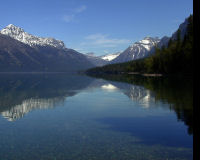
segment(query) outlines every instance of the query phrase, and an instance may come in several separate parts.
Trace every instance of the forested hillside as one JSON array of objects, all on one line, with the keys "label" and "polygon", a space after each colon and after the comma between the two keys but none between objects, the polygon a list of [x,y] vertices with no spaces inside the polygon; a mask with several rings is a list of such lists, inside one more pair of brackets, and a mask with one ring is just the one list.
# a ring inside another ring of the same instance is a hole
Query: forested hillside
[{"label": "forested hillside", "polygon": [[136,72],[141,73],[150,73],[171,74],[192,74],[193,72],[193,15],[190,15],[188,19],[187,31],[183,39],[181,36],[180,29],[177,30],[176,35],[177,37],[174,39],[171,38],[169,42],[167,47],[162,47],[161,49],[157,48],[156,49],[154,54],[149,57],[143,59],[122,63],[117,64],[107,65],[103,67],[99,67],[93,68],[87,71],[88,74],[105,74],[103,73],[111,74]]}]

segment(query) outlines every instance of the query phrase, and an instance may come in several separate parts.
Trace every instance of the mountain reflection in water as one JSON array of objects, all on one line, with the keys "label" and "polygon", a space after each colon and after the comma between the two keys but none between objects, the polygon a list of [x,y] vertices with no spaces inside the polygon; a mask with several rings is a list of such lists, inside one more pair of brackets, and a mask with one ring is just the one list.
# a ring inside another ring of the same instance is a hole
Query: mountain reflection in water
[{"label": "mountain reflection in water", "polygon": [[0,114],[4,117],[10,121],[14,121],[22,117],[29,112],[33,110],[40,109],[44,109],[53,108],[59,104],[62,106],[63,102],[70,96],[74,96],[80,92],[89,88],[100,88],[104,89],[108,91],[118,90],[129,97],[133,101],[140,103],[144,108],[148,108],[154,106],[150,104],[160,100],[164,102],[169,104],[170,109],[176,112],[178,119],[184,121],[188,127],[188,131],[191,135],[193,132],[193,101],[192,80],[190,79],[160,78],[149,78],[134,76],[104,76],[104,78],[111,81],[102,80],[80,75],[52,74],[0,74]]},{"label": "mountain reflection in water", "polygon": [[[165,103],[169,104],[169,109],[175,111],[175,112],[177,116],[178,120],[184,121],[184,122],[188,127],[188,132],[189,134],[193,134],[193,78],[189,76],[190,77],[181,77],[183,76],[177,77],[150,77],[126,75],[108,75],[104,74],[106,75],[102,75],[95,77],[98,78],[102,78],[108,80],[117,85],[120,82],[125,82],[122,84],[120,84],[120,89],[124,90],[126,95],[135,101],[142,101],[146,102],[143,106],[149,107],[150,101],[155,101],[153,102],[161,101]],[[131,86],[127,87],[127,84],[132,84]]]},{"label": "mountain reflection in water", "polygon": [[83,160],[87,159],[98,160],[125,159],[130,160],[134,159],[141,160],[145,159],[160,160],[166,159],[175,160],[188,160],[192,159],[193,143],[193,109],[192,80],[188,78],[149,78],[133,76],[114,76],[110,75],[101,79],[80,75],[73,75],[50,73],[48,74],[0,74],[0,159],[12,160],[14,159],[19,160],[52,159],[67,160],[76,159]]},{"label": "mountain reflection in water", "polygon": [[0,111],[1,115],[8,119],[9,121],[13,121],[19,118],[21,118],[27,113],[33,110],[38,109],[43,109],[54,108],[58,104],[62,104],[66,98],[66,97],[73,96],[81,90],[85,88],[89,85],[92,80],[91,78],[74,75],[68,76],[70,75],[58,74],[0,74]]}]

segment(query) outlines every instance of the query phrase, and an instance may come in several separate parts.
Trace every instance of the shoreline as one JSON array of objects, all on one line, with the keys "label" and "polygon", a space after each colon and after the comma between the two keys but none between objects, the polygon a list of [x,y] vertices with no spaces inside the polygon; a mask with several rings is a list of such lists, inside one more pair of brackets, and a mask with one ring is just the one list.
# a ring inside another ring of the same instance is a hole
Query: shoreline
[{"label": "shoreline", "polygon": [[126,72],[122,73],[122,74],[135,75],[139,75],[151,77],[161,77],[164,75],[162,74],[154,73],[150,74],[151,73],[146,73],[132,72],[124,73]]},{"label": "shoreline", "polygon": [[107,75],[107,76],[112,75],[131,75],[135,76],[133,75],[148,77],[175,77],[173,76],[177,77],[175,76],[193,77],[193,74],[169,74],[153,73],[148,73],[132,72],[126,72],[110,73],[103,73],[101,72],[97,73],[93,73],[85,72],[86,75],[91,76],[96,76],[94,75],[98,76]]}]

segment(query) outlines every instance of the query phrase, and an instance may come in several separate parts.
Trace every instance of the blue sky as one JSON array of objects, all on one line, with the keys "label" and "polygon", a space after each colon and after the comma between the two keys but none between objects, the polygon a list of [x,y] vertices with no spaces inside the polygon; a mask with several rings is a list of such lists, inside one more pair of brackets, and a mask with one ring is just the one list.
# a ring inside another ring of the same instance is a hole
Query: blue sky
[{"label": "blue sky", "polygon": [[83,53],[94,52],[98,55],[117,52],[126,49],[131,44],[148,36],[157,37],[170,36],[178,28],[179,24],[183,22],[186,17],[193,13],[193,0],[8,0],[0,2],[0,30],[9,24],[13,24],[22,28],[26,31],[34,35],[45,37],[52,37],[65,41],[66,47],[75,49]]}]

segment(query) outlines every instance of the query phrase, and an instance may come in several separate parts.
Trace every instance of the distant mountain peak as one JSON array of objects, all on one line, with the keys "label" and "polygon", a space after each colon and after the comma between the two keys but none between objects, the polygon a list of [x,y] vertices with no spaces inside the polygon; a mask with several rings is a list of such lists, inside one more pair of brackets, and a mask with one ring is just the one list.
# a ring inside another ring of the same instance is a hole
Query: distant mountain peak
[{"label": "distant mountain peak", "polygon": [[3,28],[0,32],[3,34],[8,34],[10,31],[10,35],[11,33],[14,34],[19,34],[25,32],[22,28],[19,27],[12,24],[7,25],[4,29]]},{"label": "distant mountain peak", "polygon": [[0,31],[2,34],[12,34],[10,33],[17,35],[15,34],[19,34],[25,32],[23,29],[12,24],[9,24],[9,25],[5,27],[5,28]]},{"label": "distant mountain peak", "polygon": [[156,45],[156,44],[160,42],[160,39],[157,37],[145,37],[145,38],[139,41],[134,43],[134,44],[130,46],[130,48],[139,47],[139,46],[146,49],[148,51],[150,51],[152,47]]},{"label": "distant mountain peak", "polygon": [[20,28],[18,27],[13,24],[8,24],[10,25],[6,26],[6,28]]},{"label": "distant mountain peak", "polygon": [[148,53],[149,55],[153,47],[155,47],[160,41],[161,40],[157,37],[150,37],[148,36],[143,39],[138,41],[131,45],[123,52],[117,57],[110,62],[113,63],[118,63],[125,62],[129,61],[143,58],[147,56],[148,56]]},{"label": "distant mountain peak", "polygon": [[61,49],[66,48],[64,43],[62,41],[54,39],[55,38],[44,38],[35,36],[28,33],[24,31],[25,30],[12,24],[7,25],[5,28],[0,31],[0,33],[6,35],[19,41],[23,43],[27,44],[32,47],[33,46],[37,45],[42,46],[52,46]]},{"label": "distant mountain peak", "polygon": [[116,52],[118,53],[114,53],[101,56],[101,59],[108,61],[111,61],[118,57],[122,52]]}]

